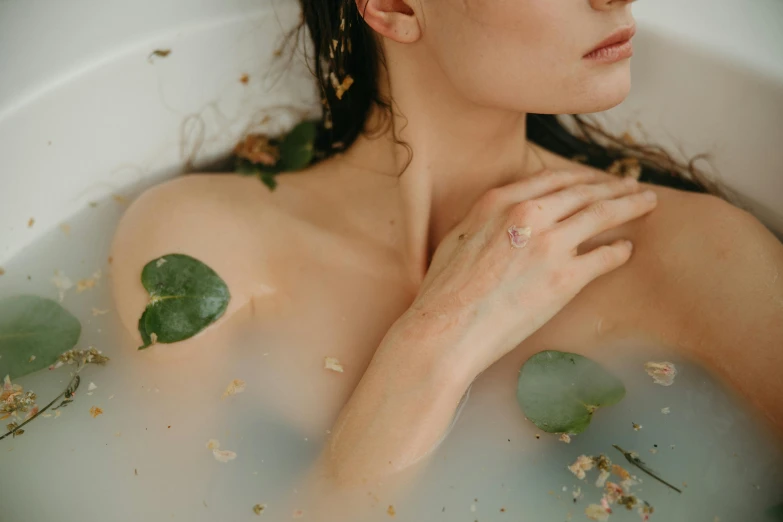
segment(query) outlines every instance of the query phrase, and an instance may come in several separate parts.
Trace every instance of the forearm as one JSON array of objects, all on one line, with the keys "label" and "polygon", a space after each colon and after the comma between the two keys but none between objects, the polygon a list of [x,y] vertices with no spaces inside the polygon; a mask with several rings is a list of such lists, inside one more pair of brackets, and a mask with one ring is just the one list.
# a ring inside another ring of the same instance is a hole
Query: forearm
[{"label": "forearm", "polygon": [[452,338],[445,336],[428,336],[424,331],[411,335],[411,328],[396,326],[386,336],[350,399],[344,407],[332,431],[332,437],[326,450],[323,462],[332,478],[342,485],[348,485],[394,473],[413,464],[429,453],[446,433],[461,399],[473,377],[452,358],[445,357],[445,348]]}]

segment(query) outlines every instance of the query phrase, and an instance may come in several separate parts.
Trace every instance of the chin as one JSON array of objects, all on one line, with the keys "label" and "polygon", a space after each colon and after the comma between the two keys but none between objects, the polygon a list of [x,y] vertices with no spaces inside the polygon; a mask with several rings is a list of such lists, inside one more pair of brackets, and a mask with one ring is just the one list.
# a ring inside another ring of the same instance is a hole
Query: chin
[{"label": "chin", "polygon": [[618,105],[626,99],[630,92],[631,85],[630,64],[627,60],[625,63],[609,66],[604,70],[595,71],[586,81],[582,93],[581,107],[571,113],[589,113],[605,111]]}]

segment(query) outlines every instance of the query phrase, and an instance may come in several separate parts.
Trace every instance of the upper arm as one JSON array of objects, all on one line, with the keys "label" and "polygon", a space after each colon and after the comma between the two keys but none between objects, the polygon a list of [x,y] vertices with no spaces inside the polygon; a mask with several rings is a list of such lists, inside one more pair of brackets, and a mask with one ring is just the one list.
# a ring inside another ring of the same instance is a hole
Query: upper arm
[{"label": "upper arm", "polygon": [[783,381],[778,377],[783,361],[783,246],[758,220],[749,214],[715,198],[701,197],[695,199],[693,208],[684,210],[681,229],[678,235],[679,248],[671,260],[663,262],[663,268],[672,280],[667,285],[667,300],[677,307],[673,311],[687,319],[681,339],[700,361],[717,372],[757,405],[772,423],[783,429]]},{"label": "upper arm", "polygon": [[199,176],[181,177],[150,189],[133,202],[119,224],[112,246],[112,270],[115,305],[122,321],[129,330],[135,332],[138,320],[148,301],[148,295],[141,283],[141,270],[150,261],[165,254],[180,253],[192,256],[215,270],[230,288],[231,300],[223,318],[227,318],[244,305],[254,296],[265,291],[264,282],[268,280],[266,257],[270,249],[259,235],[259,223],[270,210],[263,205],[264,189],[256,180],[222,176]]}]

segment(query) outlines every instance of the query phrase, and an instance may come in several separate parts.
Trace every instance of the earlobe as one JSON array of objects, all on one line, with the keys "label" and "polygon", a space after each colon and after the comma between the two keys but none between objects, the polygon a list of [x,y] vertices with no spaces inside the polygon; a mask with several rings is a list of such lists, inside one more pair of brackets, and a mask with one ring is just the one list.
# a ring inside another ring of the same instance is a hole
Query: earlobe
[{"label": "earlobe", "polygon": [[400,43],[413,43],[421,38],[421,27],[416,13],[412,7],[412,0],[355,0],[359,13],[368,25],[380,35]]}]

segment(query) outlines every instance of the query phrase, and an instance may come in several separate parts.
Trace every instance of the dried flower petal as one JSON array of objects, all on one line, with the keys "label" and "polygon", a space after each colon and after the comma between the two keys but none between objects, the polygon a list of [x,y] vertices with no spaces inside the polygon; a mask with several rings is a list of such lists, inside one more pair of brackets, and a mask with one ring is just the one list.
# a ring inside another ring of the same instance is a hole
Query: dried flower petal
[{"label": "dried flower petal", "polygon": [[670,362],[654,362],[650,361],[650,362],[645,363],[645,370],[653,379],[655,383],[664,386],[668,386],[672,385],[677,374],[677,370],[674,364]]},{"label": "dried flower petal", "polygon": [[257,504],[253,506],[253,512],[257,515],[261,515],[261,514],[266,508],[266,504]]},{"label": "dried flower petal", "polygon": [[220,446],[220,442],[216,439],[209,439],[207,443],[206,448],[212,450],[219,449]]},{"label": "dried flower petal", "polygon": [[571,443],[571,439],[570,435],[564,433],[560,435],[559,440],[560,441],[569,444]]},{"label": "dried flower petal", "polygon": [[230,383],[222,395],[220,399],[224,399],[229,396],[244,392],[246,387],[246,382],[241,379],[233,379]]},{"label": "dried flower petal", "polygon": [[220,462],[226,463],[234,459],[238,456],[235,452],[227,450],[222,450],[214,449],[213,454],[216,460]]},{"label": "dried flower petal", "polygon": [[670,407],[665,407],[661,409],[661,413],[667,415],[665,414],[670,414],[671,410],[670,411]]},{"label": "dried flower petal", "polygon": [[244,140],[238,143],[234,149],[234,154],[239,157],[247,160],[251,162],[268,166],[274,166],[278,161],[280,157],[280,149],[275,145],[271,144],[267,136],[260,134],[250,134],[245,136]]},{"label": "dried flower petal", "polygon": [[606,510],[605,508],[600,505],[594,504],[589,504],[585,510],[585,515],[592,520],[603,522],[608,521],[609,516],[611,512]]},{"label": "dried flower petal", "polygon": [[335,90],[336,96],[340,101],[343,96],[350,88],[354,82],[353,78],[349,75],[345,76],[342,81],[339,81],[336,75],[332,71],[330,74],[330,79],[332,86]]},{"label": "dried flower petal", "polygon": [[602,470],[599,475],[595,483],[595,487],[603,488],[607,480],[611,475],[611,473],[610,472],[606,470]]},{"label": "dried flower petal", "polygon": [[612,473],[617,476],[622,480],[626,480],[630,479],[631,476],[629,472],[622,467],[618,465],[614,464],[613,466],[612,464]]},{"label": "dried flower petal", "polygon": [[387,514],[392,517],[396,516],[396,512],[393,506],[394,505],[389,505],[387,510]]},{"label": "dried flower petal", "polygon": [[574,463],[567,468],[580,480],[585,479],[586,475],[585,472],[593,468],[594,464],[594,459],[585,455],[580,455]]},{"label": "dried flower petal", "polygon": [[630,177],[638,180],[640,177],[642,169],[639,159],[634,157],[627,157],[614,161],[606,170],[607,173],[622,177]]},{"label": "dried flower petal", "polygon": [[94,382],[90,382],[88,386],[88,391],[92,391],[96,389],[97,389],[97,385],[94,384]]},{"label": "dried flower petal", "polygon": [[343,367],[339,361],[336,357],[324,357],[324,368],[330,370],[341,373],[344,371]]},{"label": "dried flower petal", "polygon": [[103,410],[99,407],[93,405],[90,409],[90,413],[93,418],[95,418],[100,415],[103,414]]},{"label": "dried flower petal", "polygon": [[73,282],[63,273],[59,270],[54,270],[54,276],[51,280],[52,282],[58,290],[59,296],[59,301],[61,302],[64,300],[65,294],[69,289],[73,287]]}]

